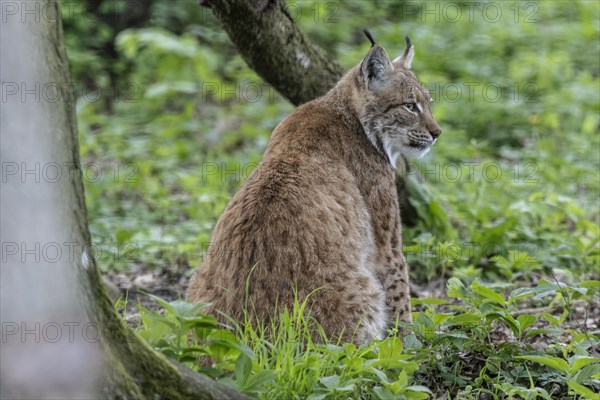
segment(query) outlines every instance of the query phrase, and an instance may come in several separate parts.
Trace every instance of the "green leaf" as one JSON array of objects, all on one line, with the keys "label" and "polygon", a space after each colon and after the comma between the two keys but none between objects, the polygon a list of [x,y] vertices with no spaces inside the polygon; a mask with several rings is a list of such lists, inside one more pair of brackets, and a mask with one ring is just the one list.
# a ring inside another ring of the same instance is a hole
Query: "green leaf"
[{"label": "green leaf", "polygon": [[518,288],[514,290],[510,293],[508,301],[509,301],[509,305],[519,300],[530,297],[535,295],[535,293],[533,289],[528,287],[523,287],[525,288]]},{"label": "green leaf", "polygon": [[403,342],[404,346],[407,350],[413,350],[420,349],[424,346],[423,345],[418,339],[415,334],[409,334],[403,338]]},{"label": "green leaf", "polygon": [[586,280],[588,281],[581,282],[578,286],[582,287],[583,288],[588,288],[593,289],[596,291],[600,291],[600,281],[596,280]]},{"label": "green leaf", "polygon": [[334,375],[330,376],[322,377],[318,380],[327,388],[331,390],[338,387],[340,383],[340,379],[338,375]]},{"label": "green leaf", "polygon": [[563,330],[559,329],[538,328],[540,329],[532,329],[527,332],[524,337],[526,338],[530,338],[539,335],[544,335],[557,336],[563,333]]},{"label": "green leaf", "polygon": [[393,382],[387,377],[386,373],[376,368],[372,367],[371,370],[379,379],[379,381],[384,383],[389,384]]},{"label": "green leaf", "polygon": [[600,400],[600,394],[596,393],[595,393],[590,389],[578,383],[572,381],[568,381],[567,383],[569,388],[579,395],[583,397],[582,398],[590,400]]},{"label": "green leaf", "polygon": [[174,307],[168,302],[157,296],[148,293],[144,293],[144,294],[157,302],[166,310],[170,313],[174,315],[178,315]]},{"label": "green leaf", "polygon": [[446,321],[446,325],[450,326],[455,325],[463,326],[466,325],[476,325],[480,324],[482,320],[482,316],[477,314],[471,313],[463,313],[465,314],[460,314],[453,317]]},{"label": "green leaf", "polygon": [[242,391],[247,394],[253,395],[257,395],[261,392],[265,385],[269,384],[275,381],[278,375],[276,371],[264,370],[249,376],[244,385]]},{"label": "green leaf", "polygon": [[396,400],[397,398],[388,388],[381,386],[376,386],[373,389],[373,391],[379,400]]},{"label": "green leaf", "polygon": [[600,363],[600,358],[580,355],[574,355],[568,359],[568,360],[572,374],[578,371],[585,366],[592,363]]},{"label": "green leaf", "polygon": [[118,229],[115,233],[115,237],[117,242],[120,246],[124,245],[136,232],[131,230],[122,229]]},{"label": "green leaf", "polygon": [[318,393],[314,393],[307,397],[307,400],[322,400],[326,398],[329,394],[329,392],[316,392]]},{"label": "green leaf", "polygon": [[400,358],[402,355],[402,340],[398,337],[390,337],[381,342],[379,349],[379,359],[394,358]]},{"label": "green leaf", "polygon": [[354,391],[355,387],[354,384],[348,384],[348,385],[336,387],[335,390],[335,392],[349,392]]},{"label": "green leaf", "polygon": [[142,313],[144,321],[148,321],[150,320],[164,324],[169,327],[172,331],[176,331],[177,329],[177,325],[173,322],[171,321],[165,316],[148,311],[149,312]]},{"label": "green leaf", "polygon": [[540,317],[544,318],[545,320],[549,322],[552,326],[559,327],[561,326],[561,322],[560,318],[557,318],[552,315],[545,312],[544,312],[540,314]]},{"label": "green leaf", "polygon": [[411,299],[411,305],[442,305],[449,304],[449,301],[444,299],[432,298],[426,298],[422,299]]},{"label": "green leaf", "polygon": [[420,400],[427,399],[431,396],[429,394],[419,391],[412,391],[407,388],[407,390],[404,394],[407,400]]},{"label": "green leaf", "polygon": [[432,394],[431,390],[428,388],[424,386],[418,385],[415,385],[407,387],[407,391],[408,390],[416,392],[421,392],[425,393]]},{"label": "green leaf", "polygon": [[450,278],[447,283],[447,293],[448,297],[455,298],[464,298],[466,293],[466,289],[462,282],[459,279],[455,278]]},{"label": "green leaf", "polygon": [[568,363],[564,360],[560,358],[545,355],[543,356],[517,356],[514,358],[527,360],[532,361],[543,364],[552,368],[566,375],[569,375],[570,369]]},{"label": "green leaf", "polygon": [[202,316],[179,318],[179,320],[183,323],[185,330],[194,329],[211,329],[218,328],[218,322],[214,317],[210,316],[200,315]]},{"label": "green leaf", "polygon": [[433,321],[436,326],[442,325],[444,322],[453,317],[453,314],[447,313],[434,313],[433,316]]},{"label": "green leaf", "polygon": [[419,312],[415,318],[414,323],[417,327],[416,332],[422,334],[425,340],[431,340],[434,338],[436,330],[436,326],[432,319],[424,312]]},{"label": "green leaf", "polygon": [[537,321],[537,319],[534,315],[530,315],[524,314],[526,315],[520,315],[517,319],[518,322],[520,326],[521,333],[523,332]]},{"label": "green leaf", "polygon": [[235,365],[235,373],[236,379],[242,388],[244,385],[244,383],[250,375],[252,371],[252,361],[246,354],[242,353],[238,356]]},{"label": "green leaf", "polygon": [[226,356],[237,356],[241,353],[245,353],[248,357],[252,358],[252,352],[246,345],[239,343],[235,337],[231,332],[224,330],[218,330],[211,333],[206,340],[207,344],[207,350],[210,355],[218,359],[222,359]]},{"label": "green leaf", "polygon": [[467,340],[471,339],[471,337],[465,333],[456,331],[457,332],[453,332],[445,333],[439,336],[443,336],[445,338],[449,338],[463,340]]},{"label": "green leaf", "polygon": [[574,378],[574,380],[578,383],[583,383],[590,378],[600,374],[600,364],[595,363],[597,364],[591,364],[584,367],[579,370],[576,374]]},{"label": "green leaf", "polygon": [[423,312],[419,312],[416,317],[415,319],[415,323],[425,328],[428,328],[435,329],[435,324],[431,318],[427,314]]},{"label": "green leaf", "polygon": [[504,296],[496,292],[490,288],[482,285],[477,282],[473,282],[471,286],[474,292],[478,294],[485,299],[486,299],[503,306],[505,305],[505,301]]},{"label": "green leaf", "polygon": [[400,386],[404,388],[405,387],[408,385],[408,378],[407,374],[405,370],[402,370],[398,377],[397,381]]},{"label": "green leaf", "polygon": [[546,283],[533,288],[533,290],[536,294],[534,298],[536,299],[540,299],[548,295],[555,295],[560,287],[559,285],[552,283]]},{"label": "green leaf", "polygon": [[196,316],[198,312],[201,308],[206,305],[201,303],[199,304],[195,304],[182,300],[175,300],[171,302],[168,302],[176,316],[181,317],[187,317]]},{"label": "green leaf", "polygon": [[509,314],[502,311],[497,311],[486,314],[486,318],[488,321],[499,320],[505,323],[511,330],[515,336],[520,337],[521,335],[521,331],[520,327],[515,319]]},{"label": "green leaf", "polygon": [[[388,358],[386,359],[381,359],[367,360],[364,364],[365,366],[378,367],[382,367],[386,369],[397,368],[402,368],[406,369],[410,371],[414,371],[419,368],[416,362],[404,360],[397,358]],[[403,358],[412,358],[412,356],[404,355]]]}]

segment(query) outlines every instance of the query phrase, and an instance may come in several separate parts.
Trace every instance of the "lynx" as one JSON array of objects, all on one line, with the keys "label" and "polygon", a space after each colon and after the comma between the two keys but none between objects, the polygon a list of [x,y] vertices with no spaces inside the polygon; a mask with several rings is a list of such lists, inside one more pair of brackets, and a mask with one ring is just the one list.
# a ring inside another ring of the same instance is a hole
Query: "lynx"
[{"label": "lynx", "polygon": [[306,299],[311,314],[329,336],[359,343],[386,336],[386,330],[398,320],[411,321],[408,267],[402,252],[401,225],[394,170],[400,157],[419,157],[425,154],[442,132],[431,112],[430,95],[410,70],[415,50],[407,36],[405,52],[392,62],[382,47],[367,34],[373,45],[365,58],[347,73],[326,95],[301,106],[274,129],[262,160],[230,202],[215,227],[212,244],[201,267],[196,271],[187,293],[189,301],[211,303],[206,310],[216,315],[227,315],[239,321],[244,319],[244,310],[263,323],[271,322],[283,308],[292,306],[296,295],[301,302]]}]

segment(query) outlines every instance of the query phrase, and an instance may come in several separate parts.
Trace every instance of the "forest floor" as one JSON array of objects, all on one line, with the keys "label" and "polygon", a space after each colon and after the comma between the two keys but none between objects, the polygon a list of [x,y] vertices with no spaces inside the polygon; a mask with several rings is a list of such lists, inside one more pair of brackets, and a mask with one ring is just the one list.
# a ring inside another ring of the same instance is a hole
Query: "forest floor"
[{"label": "forest floor", "polygon": [[[141,323],[139,305],[153,311],[161,310],[161,305],[145,294],[150,294],[168,301],[183,299],[193,272],[188,265],[181,265],[159,269],[137,265],[125,271],[111,271],[105,274],[111,296],[114,302],[120,297],[128,300],[125,308],[120,311],[130,325],[135,328]],[[577,329],[578,331],[598,334],[600,330],[600,298],[596,297],[591,302],[575,301],[572,305],[570,314],[563,325],[563,329]],[[421,299],[431,298],[448,299],[446,292],[445,279],[439,278],[425,284],[411,283],[411,297]],[[522,308],[515,315],[544,311],[558,318],[563,312],[562,303],[558,302],[556,306],[550,306],[539,308]],[[491,340],[501,342],[511,339],[508,329],[499,329]],[[543,340],[548,336],[539,335],[534,343],[538,348],[550,343]],[[541,318],[535,325],[539,328],[547,327],[548,323]]]}]

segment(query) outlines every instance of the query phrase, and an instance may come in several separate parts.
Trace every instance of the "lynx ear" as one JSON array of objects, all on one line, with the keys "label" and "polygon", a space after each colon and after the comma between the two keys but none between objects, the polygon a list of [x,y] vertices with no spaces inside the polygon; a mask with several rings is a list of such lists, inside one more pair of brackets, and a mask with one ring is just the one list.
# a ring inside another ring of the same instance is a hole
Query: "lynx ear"
[{"label": "lynx ear", "polygon": [[366,82],[368,88],[371,89],[374,84],[381,80],[386,73],[394,69],[386,52],[381,46],[374,44],[362,62],[360,68],[363,81]]},{"label": "lynx ear", "polygon": [[396,67],[401,67],[406,69],[410,69],[415,52],[414,47],[411,43],[409,37],[405,34],[405,39],[407,47],[404,53],[393,61],[393,65]]}]

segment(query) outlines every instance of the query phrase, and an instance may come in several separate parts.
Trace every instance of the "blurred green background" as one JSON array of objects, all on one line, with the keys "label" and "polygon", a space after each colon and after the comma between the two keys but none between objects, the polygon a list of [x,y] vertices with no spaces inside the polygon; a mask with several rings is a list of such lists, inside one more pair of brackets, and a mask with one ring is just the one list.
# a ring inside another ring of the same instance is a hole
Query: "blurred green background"
[{"label": "blurred green background", "polygon": [[[410,197],[422,219],[418,225],[404,230],[405,251],[416,283],[424,283],[436,277],[530,281],[551,272],[571,280],[598,277],[599,253],[600,125],[600,30],[599,1],[544,1],[412,2],[372,1],[287,2],[290,12],[305,33],[347,69],[358,63],[370,46],[361,29],[368,28],[393,57],[404,50],[403,34],[408,34],[417,49],[413,69],[435,98],[433,112],[445,132],[426,158],[412,162],[424,181]],[[80,144],[89,217],[99,266],[106,271],[127,269],[135,264],[153,268],[197,268],[209,243],[214,224],[231,197],[258,162],[273,129],[294,107],[264,83],[243,61],[208,8],[199,7],[196,0],[151,0],[145,6],[119,1],[88,0],[63,9],[66,43],[76,89]]]}]

